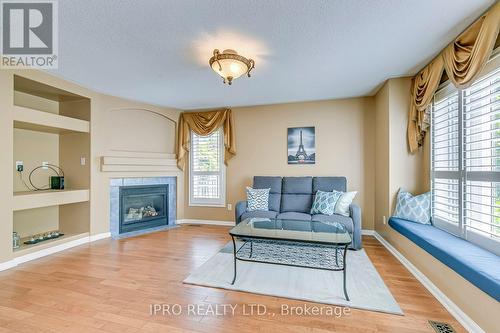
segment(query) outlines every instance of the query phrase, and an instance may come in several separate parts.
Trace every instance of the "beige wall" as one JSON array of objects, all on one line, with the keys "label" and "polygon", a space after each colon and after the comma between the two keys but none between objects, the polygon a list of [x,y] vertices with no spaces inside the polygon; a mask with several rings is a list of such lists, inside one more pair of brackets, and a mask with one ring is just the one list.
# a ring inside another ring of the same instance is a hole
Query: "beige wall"
[{"label": "beige wall", "polygon": [[395,206],[395,200],[399,189],[403,188],[413,193],[421,193],[429,189],[429,160],[426,156],[428,149],[422,149],[415,155],[409,154],[406,137],[407,116],[410,102],[409,95],[411,78],[388,79],[375,96],[376,117],[375,180],[376,185],[375,196],[375,229],[383,235],[388,228],[383,219],[391,216]]},{"label": "beige wall", "polygon": [[387,81],[379,91],[375,98],[375,150],[374,148],[375,156],[375,209],[374,220],[375,230],[379,225],[383,224],[383,220],[390,215],[389,179],[390,171],[389,155],[390,151],[389,136],[389,85]]},{"label": "beige wall", "polygon": [[[229,161],[227,172],[227,203],[235,204],[246,197],[244,187],[252,184],[252,176],[257,175],[302,176],[346,176],[348,180],[348,191],[357,190],[358,194],[355,200],[362,208],[364,229],[373,229],[374,199],[374,133],[374,108],[373,97],[347,99],[238,108],[233,109],[236,132],[237,155]],[[316,126],[316,165],[287,165],[287,127]],[[223,208],[190,207],[186,205],[184,217],[190,219],[200,219],[234,221],[234,212]],[[186,181],[186,204],[188,193]]]},{"label": "beige wall", "polygon": [[[175,141],[175,130],[180,111],[173,109],[154,106],[105,95],[98,95],[92,99],[91,132],[92,141],[91,152],[92,159],[91,184],[91,234],[109,232],[109,179],[125,177],[147,177],[176,176],[178,186],[177,199],[177,216],[181,219],[184,206],[183,173],[179,171],[173,173],[167,172],[149,172],[145,173],[131,172],[100,172],[100,156],[115,156],[121,153],[128,154],[125,147],[120,143],[123,139],[129,141],[134,140],[131,153],[156,153],[161,154],[174,153]],[[129,133],[124,131],[128,124]],[[142,113],[142,117],[137,115]]]},{"label": "beige wall", "polygon": [[376,185],[375,198],[375,229],[381,235],[400,252],[470,317],[488,333],[497,330],[494,319],[500,311],[500,304],[456,273],[387,225],[383,223],[383,216],[390,216],[394,208],[397,191],[402,187],[414,193],[420,193],[429,190],[430,169],[429,158],[429,140],[426,140],[424,147],[415,155],[410,155],[407,148],[406,133],[407,117],[409,105],[410,78],[389,79],[375,96],[376,116],[376,134],[375,181]]},{"label": "beige wall", "polygon": [[2,157],[0,160],[0,178],[1,176],[0,196],[0,263],[11,259],[12,247],[12,239],[13,223],[9,223],[12,221],[12,204],[13,182],[12,172],[13,164],[13,130],[11,114],[14,99],[12,87],[12,76],[9,72],[0,71],[0,150],[2,153]]}]

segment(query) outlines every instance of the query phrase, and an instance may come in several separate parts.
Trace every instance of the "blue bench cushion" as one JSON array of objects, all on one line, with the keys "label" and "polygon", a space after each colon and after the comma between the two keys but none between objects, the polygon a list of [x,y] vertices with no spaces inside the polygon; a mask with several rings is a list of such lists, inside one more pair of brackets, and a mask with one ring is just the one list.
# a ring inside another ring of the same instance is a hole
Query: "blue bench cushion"
[{"label": "blue bench cushion", "polygon": [[426,225],[405,220],[399,218],[391,217],[388,224],[394,229],[412,241],[427,252],[446,265],[483,291],[498,301],[500,301],[500,257],[469,242],[437,228],[431,225]]}]

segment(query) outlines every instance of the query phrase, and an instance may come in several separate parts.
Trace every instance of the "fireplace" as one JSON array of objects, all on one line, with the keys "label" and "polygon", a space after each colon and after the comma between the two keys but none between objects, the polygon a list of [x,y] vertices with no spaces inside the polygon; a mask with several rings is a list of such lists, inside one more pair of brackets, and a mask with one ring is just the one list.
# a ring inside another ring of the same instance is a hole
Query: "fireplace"
[{"label": "fireplace", "polygon": [[114,178],[110,179],[110,232],[112,237],[116,239],[138,235],[148,232],[153,232],[175,227],[176,223],[176,213],[177,181],[176,177],[150,177],[144,178],[135,177],[131,178]]},{"label": "fireplace", "polygon": [[120,209],[120,217],[119,232],[120,234],[133,231],[168,225],[168,185],[149,185],[145,186],[122,186],[119,191]]}]

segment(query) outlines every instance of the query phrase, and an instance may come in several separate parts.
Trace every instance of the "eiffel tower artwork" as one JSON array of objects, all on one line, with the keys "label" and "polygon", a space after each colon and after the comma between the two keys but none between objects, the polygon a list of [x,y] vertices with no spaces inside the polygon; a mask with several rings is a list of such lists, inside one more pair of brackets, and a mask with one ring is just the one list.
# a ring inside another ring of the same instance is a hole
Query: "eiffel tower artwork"
[{"label": "eiffel tower artwork", "polygon": [[307,154],[305,150],[303,145],[303,141],[302,130],[300,130],[300,142],[299,147],[295,156],[298,160],[304,160],[307,158]]},{"label": "eiffel tower artwork", "polygon": [[303,127],[301,128],[288,128],[288,164],[315,164],[315,127]]}]

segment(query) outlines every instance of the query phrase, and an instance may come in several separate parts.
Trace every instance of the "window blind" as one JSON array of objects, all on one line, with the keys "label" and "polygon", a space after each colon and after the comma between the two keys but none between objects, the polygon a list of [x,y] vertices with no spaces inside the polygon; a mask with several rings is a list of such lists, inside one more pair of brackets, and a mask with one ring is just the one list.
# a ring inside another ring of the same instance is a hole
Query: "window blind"
[{"label": "window blind", "polygon": [[460,171],[459,108],[459,103],[458,92],[449,86],[434,95],[434,100],[431,111],[432,133],[432,168],[433,172],[432,187],[432,203],[433,217],[454,225],[458,228],[460,223],[459,213],[460,209],[459,194],[460,196]]},{"label": "window blind", "polygon": [[222,129],[220,129],[207,136],[201,136],[193,132],[191,134],[190,167],[190,204],[197,205],[224,205],[224,195],[223,152],[223,148]]},{"label": "window blind", "polygon": [[481,77],[468,88],[458,90],[449,84],[435,93],[431,109],[431,130],[432,208],[433,218],[436,225],[467,239],[484,245],[488,248],[500,248],[500,67]]},{"label": "window blind", "polygon": [[500,100],[500,68],[487,75],[476,82],[469,88],[464,90],[464,159],[465,181],[465,198],[464,211],[465,227],[469,230],[474,231],[489,237],[500,239]]}]

